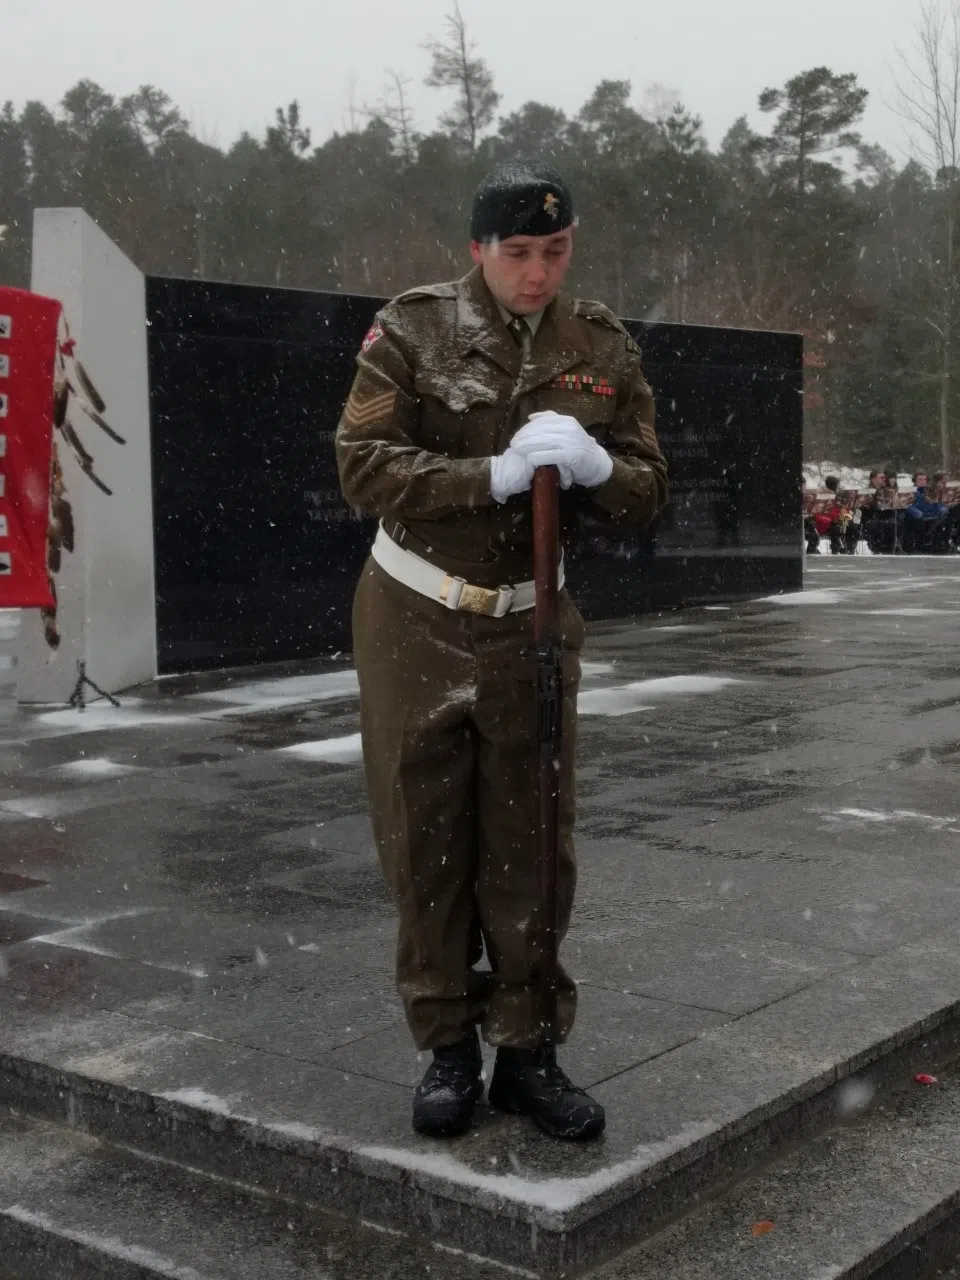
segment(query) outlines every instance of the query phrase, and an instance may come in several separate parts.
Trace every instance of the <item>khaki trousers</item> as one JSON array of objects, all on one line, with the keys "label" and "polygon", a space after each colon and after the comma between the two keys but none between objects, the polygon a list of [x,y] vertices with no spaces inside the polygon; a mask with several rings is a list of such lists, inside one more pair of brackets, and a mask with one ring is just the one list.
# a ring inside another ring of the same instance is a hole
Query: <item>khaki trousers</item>
[{"label": "khaki trousers", "polygon": [[[452,611],[393,580],[371,559],[361,575],[353,610],[354,653],[360,684],[364,760],[378,855],[398,911],[397,983],[417,1047],[426,1050],[458,1042],[479,1022],[488,1043],[530,1049],[542,1042],[539,978],[538,784],[532,610],[496,619]],[[576,700],[584,629],[581,617],[565,592],[561,595],[561,620],[564,643],[564,740],[561,767],[563,804],[558,886],[558,924],[561,939],[568,926],[577,876],[573,848]],[[560,1039],[568,1033],[575,1017],[576,988],[561,968],[558,997]],[[485,949],[490,973],[476,970]]]}]

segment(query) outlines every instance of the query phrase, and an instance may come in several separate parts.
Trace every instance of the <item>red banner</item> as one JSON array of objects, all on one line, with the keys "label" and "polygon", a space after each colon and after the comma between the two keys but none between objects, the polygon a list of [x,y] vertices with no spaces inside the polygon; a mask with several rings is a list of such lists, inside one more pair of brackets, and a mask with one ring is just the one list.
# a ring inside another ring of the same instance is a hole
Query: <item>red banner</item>
[{"label": "red banner", "polygon": [[47,568],[47,540],[50,504],[50,484],[55,366],[60,302],[18,289],[0,287],[0,607],[48,607],[54,604]]}]

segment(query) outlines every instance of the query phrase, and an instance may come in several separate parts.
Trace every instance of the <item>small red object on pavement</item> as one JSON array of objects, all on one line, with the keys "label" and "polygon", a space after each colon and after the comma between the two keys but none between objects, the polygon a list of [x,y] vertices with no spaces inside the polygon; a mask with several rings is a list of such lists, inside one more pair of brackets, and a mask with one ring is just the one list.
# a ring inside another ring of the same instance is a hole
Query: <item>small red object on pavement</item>
[{"label": "small red object on pavement", "polygon": [[755,1238],[772,1232],[775,1228],[775,1224],[769,1220],[763,1220],[753,1224],[751,1228],[751,1233]]},{"label": "small red object on pavement", "polygon": [[938,1084],[938,1079],[933,1075],[925,1073],[917,1073],[914,1078],[915,1083],[925,1086],[932,1086]]}]

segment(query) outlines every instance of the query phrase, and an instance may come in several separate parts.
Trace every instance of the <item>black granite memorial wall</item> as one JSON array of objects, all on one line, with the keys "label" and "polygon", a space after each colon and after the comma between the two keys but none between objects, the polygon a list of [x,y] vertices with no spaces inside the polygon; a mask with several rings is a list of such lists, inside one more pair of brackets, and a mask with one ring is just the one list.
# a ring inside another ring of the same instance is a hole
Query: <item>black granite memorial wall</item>
[{"label": "black granite memorial wall", "polygon": [[[367,297],[153,278],[147,282],[159,661],[161,672],[331,655],[350,651],[350,596],[374,532],[370,523],[358,520],[340,498],[333,446],[335,428],[353,376],[355,355],[380,301]],[[670,464],[671,503],[647,537],[625,541],[589,536],[568,555],[570,587],[587,616],[596,620],[659,608],[800,587],[802,578],[800,491],[802,419],[802,339],[795,335],[627,321],[644,351],[646,373],[656,392],[659,439]]]}]

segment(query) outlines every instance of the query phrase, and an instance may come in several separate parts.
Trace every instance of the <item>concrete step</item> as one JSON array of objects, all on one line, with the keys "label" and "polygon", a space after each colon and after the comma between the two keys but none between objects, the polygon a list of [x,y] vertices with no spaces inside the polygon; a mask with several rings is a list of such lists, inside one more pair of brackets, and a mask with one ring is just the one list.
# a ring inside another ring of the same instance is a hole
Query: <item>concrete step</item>
[{"label": "concrete step", "polygon": [[[0,1117],[0,1255],[3,1280],[341,1280],[485,1280],[537,1273],[344,1219],[115,1147],[47,1122],[9,1115]],[[595,1268],[565,1273],[598,1280],[909,1280],[955,1280],[954,1260],[960,1250],[960,1078],[953,1067],[933,1089],[910,1085],[889,1094],[858,1119],[782,1154],[767,1168],[749,1176],[618,1257]]]},{"label": "concrete step", "polygon": [[527,1124],[482,1113],[479,1129],[455,1144],[430,1143],[409,1132],[409,1098],[405,1091],[382,1092],[382,1108],[371,1111],[366,1091],[354,1112],[354,1077],[240,1049],[225,1058],[224,1043],[103,1012],[56,1024],[30,1009],[0,1025],[0,1101],[20,1111],[231,1181],[463,1250],[548,1277],[598,1264],[787,1145],[816,1135],[890,1086],[960,1053],[960,950],[955,927],[832,977],[745,1019],[730,1022],[597,1089],[612,1119],[607,1139],[586,1149],[552,1143]]},{"label": "concrete step", "polygon": [[434,1280],[497,1280],[513,1273],[450,1249],[413,1242],[403,1235],[357,1224],[126,1151],[49,1123],[0,1114],[0,1280],[410,1280],[418,1275]]},{"label": "concrete step", "polygon": [[769,1167],[745,1179],[614,1260],[589,1273],[594,1280],[788,1280],[953,1280],[960,1246],[960,1074],[954,1065],[933,1088],[910,1083],[886,1095],[863,1116],[782,1154]]}]

